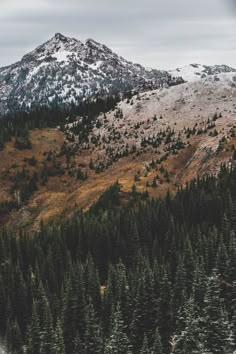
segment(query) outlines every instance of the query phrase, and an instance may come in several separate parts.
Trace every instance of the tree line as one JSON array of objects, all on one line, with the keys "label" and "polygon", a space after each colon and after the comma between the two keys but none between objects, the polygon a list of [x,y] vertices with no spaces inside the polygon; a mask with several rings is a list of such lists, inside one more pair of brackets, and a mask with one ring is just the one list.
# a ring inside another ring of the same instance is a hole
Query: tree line
[{"label": "tree line", "polygon": [[4,149],[4,144],[9,141],[14,137],[19,141],[24,140],[28,135],[28,131],[32,129],[54,128],[67,123],[74,122],[75,118],[79,116],[83,117],[87,117],[87,121],[91,123],[95,121],[100,112],[105,112],[113,110],[122,97],[118,95],[112,95],[103,98],[89,99],[82,102],[77,105],[73,104],[69,106],[53,105],[50,107],[47,106],[37,107],[31,110],[25,110],[7,113],[0,118],[0,150]]}]

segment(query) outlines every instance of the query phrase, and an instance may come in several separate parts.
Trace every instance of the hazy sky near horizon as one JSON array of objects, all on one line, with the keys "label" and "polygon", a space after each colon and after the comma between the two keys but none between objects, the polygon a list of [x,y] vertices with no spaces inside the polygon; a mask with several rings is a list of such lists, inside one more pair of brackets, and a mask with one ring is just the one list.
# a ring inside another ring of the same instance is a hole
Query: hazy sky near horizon
[{"label": "hazy sky near horizon", "polygon": [[170,69],[191,63],[214,64],[226,64],[236,67],[236,0],[100,0],[0,0],[0,66],[11,64],[20,59],[25,54],[50,38],[57,32],[83,40],[87,38],[92,38],[106,45],[127,59],[153,68]]}]

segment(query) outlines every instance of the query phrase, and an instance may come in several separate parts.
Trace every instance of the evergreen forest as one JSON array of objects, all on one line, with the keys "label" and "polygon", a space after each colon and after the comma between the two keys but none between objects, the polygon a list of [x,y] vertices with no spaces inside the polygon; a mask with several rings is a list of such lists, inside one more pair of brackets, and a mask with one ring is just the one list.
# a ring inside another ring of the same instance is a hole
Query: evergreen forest
[{"label": "evergreen forest", "polygon": [[164,199],[144,199],[133,196],[133,202],[123,207],[120,198],[120,186],[118,182],[105,192],[87,213],[77,212],[70,220],[63,220],[59,224],[41,225],[40,232],[35,233],[2,228],[0,234],[0,326],[1,344],[9,354],[189,354],[233,354],[236,349],[236,168],[223,166],[218,176],[208,176],[196,179],[179,190],[174,197],[168,193]]}]

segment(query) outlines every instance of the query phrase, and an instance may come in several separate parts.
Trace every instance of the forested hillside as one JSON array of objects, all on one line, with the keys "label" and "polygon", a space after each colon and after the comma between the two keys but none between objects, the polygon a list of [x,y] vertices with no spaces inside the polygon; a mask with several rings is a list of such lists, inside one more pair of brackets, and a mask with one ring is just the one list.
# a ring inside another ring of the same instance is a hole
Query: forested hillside
[{"label": "forested hillside", "polygon": [[126,203],[134,186],[139,193],[148,193],[150,197],[165,196],[168,189],[175,194],[179,187],[198,175],[217,174],[222,163],[230,164],[236,160],[235,89],[235,73],[220,73],[217,77],[213,76],[191,83],[187,83],[169,88],[142,93],[126,92],[121,94],[86,100],[78,105],[43,107],[31,111],[10,113],[0,118],[0,222],[18,228],[39,230],[41,220],[47,223],[53,220],[70,217],[74,212],[80,210],[87,211],[106,189],[119,180],[123,194],[122,204]]},{"label": "forested hillside", "polygon": [[78,213],[72,218],[57,225],[41,225],[41,231],[36,235],[2,229],[0,240],[0,334],[7,351],[12,354],[103,354],[170,354],[232,354],[236,349],[236,168],[222,168],[218,177],[210,176],[193,181],[173,197],[169,194],[163,199],[147,200],[133,189],[132,198],[126,207],[120,206],[120,188],[118,183],[112,186],[87,213]]}]

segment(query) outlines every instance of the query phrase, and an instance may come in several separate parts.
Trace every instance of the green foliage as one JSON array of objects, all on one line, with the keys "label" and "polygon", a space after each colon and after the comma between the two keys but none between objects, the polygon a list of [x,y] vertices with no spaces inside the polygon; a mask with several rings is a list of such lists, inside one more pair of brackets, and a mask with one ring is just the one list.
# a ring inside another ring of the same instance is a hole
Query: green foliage
[{"label": "green foliage", "polygon": [[87,178],[87,173],[85,173],[80,169],[82,168],[78,168],[77,171],[77,179],[83,181],[85,181],[88,177]]},{"label": "green foliage", "polygon": [[92,206],[91,211],[93,213],[97,213],[102,210],[106,210],[115,206],[119,206],[120,202],[120,198],[119,194],[120,190],[120,186],[118,182],[114,183],[108,190],[103,193],[96,203]]}]

